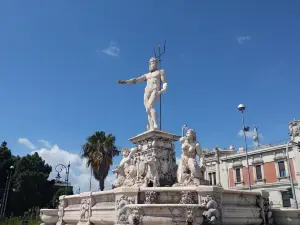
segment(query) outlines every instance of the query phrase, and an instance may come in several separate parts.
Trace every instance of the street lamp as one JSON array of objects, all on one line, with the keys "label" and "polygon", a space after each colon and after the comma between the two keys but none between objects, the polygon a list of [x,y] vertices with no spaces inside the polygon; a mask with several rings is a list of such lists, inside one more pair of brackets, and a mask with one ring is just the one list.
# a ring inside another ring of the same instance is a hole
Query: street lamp
[{"label": "street lamp", "polygon": [[12,173],[14,169],[14,166],[11,166],[10,169],[9,174],[7,178],[5,189],[3,195],[2,201],[1,203],[1,207],[0,218],[4,218],[5,216],[6,207],[8,198],[9,190],[11,181]]},{"label": "street lamp", "polygon": [[65,180],[66,184],[65,195],[67,195],[68,186],[69,182],[69,177],[70,161],[69,164],[66,166],[62,164],[58,164],[55,168],[55,169],[57,173],[56,179],[58,180],[62,177],[60,177],[60,174],[64,168],[66,172],[66,176]]},{"label": "street lamp", "polygon": [[243,104],[241,104],[238,106],[238,110],[242,113],[242,119],[243,131],[244,137],[245,149],[246,157],[247,169],[248,177],[249,191],[251,191],[251,185],[250,176],[250,172],[248,158],[247,139],[246,141],[246,131],[249,131],[249,126],[245,127],[244,120],[244,112],[246,108]]},{"label": "street lamp", "polygon": [[298,205],[296,196],[295,191],[294,183],[292,175],[291,167],[290,162],[288,148],[290,143],[293,144],[295,143],[291,140],[287,142],[286,147],[286,154],[288,166],[289,176],[291,187],[292,192],[293,196],[293,201],[295,210],[296,209],[298,209]]}]

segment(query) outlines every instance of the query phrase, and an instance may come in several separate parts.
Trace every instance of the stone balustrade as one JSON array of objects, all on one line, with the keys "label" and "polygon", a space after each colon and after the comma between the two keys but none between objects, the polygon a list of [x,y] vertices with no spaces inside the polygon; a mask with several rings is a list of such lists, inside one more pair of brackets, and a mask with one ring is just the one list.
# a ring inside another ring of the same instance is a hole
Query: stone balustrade
[{"label": "stone balustrade", "polygon": [[272,212],[274,220],[276,224],[277,225],[299,225],[300,223],[300,209],[282,208],[275,208],[277,209],[272,209]]},{"label": "stone balustrade", "polygon": [[117,224],[121,225],[126,224],[137,224],[150,225],[159,223],[164,224],[173,224],[181,225],[192,224],[199,225],[208,223],[229,225],[252,224],[264,224],[267,219],[265,215],[268,211],[265,205],[268,196],[267,192],[227,190],[220,187],[206,186],[198,186],[196,187],[151,187],[139,188],[135,187],[119,188],[112,190],[100,192],[87,192],[75,195],[65,196],[60,196],[60,203],[57,210],[45,209],[41,210],[41,218],[43,222],[49,225],[55,224],[59,225],[70,224],[78,225],[99,224],[105,224],[109,225]]}]

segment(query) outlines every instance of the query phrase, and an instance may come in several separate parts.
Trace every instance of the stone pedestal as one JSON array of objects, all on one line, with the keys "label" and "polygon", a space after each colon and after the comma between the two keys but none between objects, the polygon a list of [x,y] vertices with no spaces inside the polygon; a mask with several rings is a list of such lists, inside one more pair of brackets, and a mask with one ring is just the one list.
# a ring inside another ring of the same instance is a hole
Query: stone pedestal
[{"label": "stone pedestal", "polygon": [[[140,134],[130,139],[129,140],[138,147],[138,151],[134,156],[136,163],[138,172],[136,185],[149,187],[154,186],[172,186],[176,181],[176,173],[177,169],[175,153],[175,147],[173,143],[181,137],[164,131],[158,130],[151,130]],[[154,179],[157,178],[157,181]]]}]

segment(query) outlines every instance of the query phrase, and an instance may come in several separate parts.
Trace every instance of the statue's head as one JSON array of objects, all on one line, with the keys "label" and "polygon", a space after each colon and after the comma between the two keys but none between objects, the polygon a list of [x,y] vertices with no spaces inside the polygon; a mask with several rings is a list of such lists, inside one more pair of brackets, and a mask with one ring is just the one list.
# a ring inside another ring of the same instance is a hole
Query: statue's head
[{"label": "statue's head", "polygon": [[149,61],[149,71],[152,72],[156,70],[157,70],[158,65],[158,61],[157,58],[153,57],[151,57]]},{"label": "statue's head", "polygon": [[192,129],[188,129],[186,135],[187,139],[191,141],[196,141],[196,132]]},{"label": "statue's head", "polygon": [[123,157],[127,157],[129,155],[130,151],[129,149],[125,148],[122,150],[122,153]]}]

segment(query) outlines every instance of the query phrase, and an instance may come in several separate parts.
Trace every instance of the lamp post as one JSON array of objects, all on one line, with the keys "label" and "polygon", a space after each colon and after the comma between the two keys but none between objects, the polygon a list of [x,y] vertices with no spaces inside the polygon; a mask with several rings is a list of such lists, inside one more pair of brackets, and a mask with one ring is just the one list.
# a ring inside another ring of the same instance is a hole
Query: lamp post
[{"label": "lamp post", "polygon": [[248,158],[247,139],[246,141],[246,131],[249,131],[249,127],[245,127],[244,120],[244,112],[246,108],[243,104],[241,104],[238,106],[238,110],[242,113],[242,121],[243,129],[244,139],[245,149],[246,157],[247,169],[248,181],[249,187],[249,191],[251,191],[251,187],[250,172]]},{"label": "lamp post", "polygon": [[60,179],[61,177],[60,178],[60,174],[64,168],[66,172],[66,176],[65,181],[66,182],[65,195],[67,195],[68,186],[69,182],[69,177],[70,161],[69,164],[66,166],[62,164],[58,164],[55,168],[55,169],[57,173],[56,179]]},{"label": "lamp post", "polygon": [[297,209],[298,209],[298,205],[296,196],[295,191],[294,183],[292,175],[291,167],[290,163],[289,154],[288,150],[290,142],[291,144],[295,143],[291,140],[287,142],[286,147],[286,152],[287,162],[288,166],[289,176],[291,187],[292,192],[293,196],[293,200],[294,208]]},{"label": "lamp post", "polygon": [[12,165],[10,168],[9,174],[7,178],[6,185],[4,191],[2,200],[1,205],[1,207],[0,218],[4,218],[5,216],[6,207],[7,203],[8,197],[10,186],[12,174],[14,168]]}]

